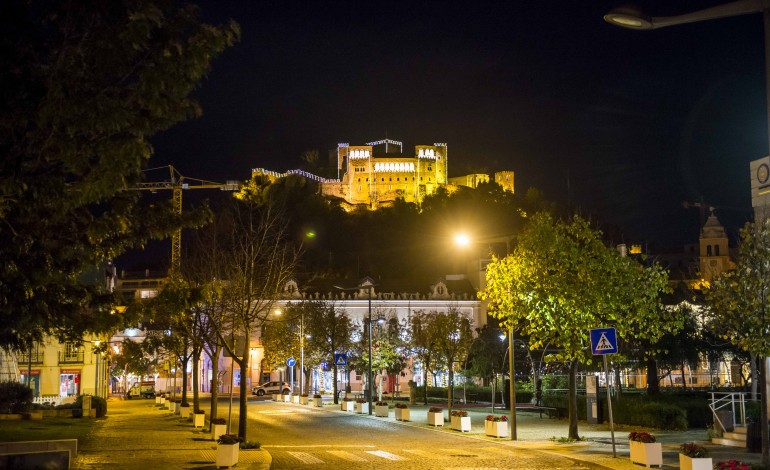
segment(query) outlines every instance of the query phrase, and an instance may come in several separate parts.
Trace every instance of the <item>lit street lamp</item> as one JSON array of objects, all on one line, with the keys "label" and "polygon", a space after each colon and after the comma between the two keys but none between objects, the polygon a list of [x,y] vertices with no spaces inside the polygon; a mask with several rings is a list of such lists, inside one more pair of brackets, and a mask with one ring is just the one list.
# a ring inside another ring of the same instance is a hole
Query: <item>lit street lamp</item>
[{"label": "lit street lamp", "polygon": [[766,0],[740,0],[709,8],[676,16],[664,17],[652,17],[643,13],[639,8],[627,6],[621,7],[612,10],[604,16],[605,21],[614,25],[630,29],[641,30],[651,30],[669,26],[742,15],[752,13],[762,13],[764,21],[765,65],[765,83],[767,96],[768,136],[770,140],[770,3]]}]

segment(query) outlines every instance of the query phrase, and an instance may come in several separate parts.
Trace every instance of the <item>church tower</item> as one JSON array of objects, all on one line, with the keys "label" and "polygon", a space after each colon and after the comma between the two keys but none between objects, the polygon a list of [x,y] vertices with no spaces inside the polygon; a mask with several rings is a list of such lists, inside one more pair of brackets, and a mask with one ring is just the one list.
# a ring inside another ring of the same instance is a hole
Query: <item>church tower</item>
[{"label": "church tower", "polygon": [[710,215],[701,230],[699,241],[699,267],[702,278],[708,281],[712,281],[722,273],[732,268],[732,265],[729,258],[728,243],[728,238],[724,228],[720,223],[714,213],[714,209],[712,206]]}]

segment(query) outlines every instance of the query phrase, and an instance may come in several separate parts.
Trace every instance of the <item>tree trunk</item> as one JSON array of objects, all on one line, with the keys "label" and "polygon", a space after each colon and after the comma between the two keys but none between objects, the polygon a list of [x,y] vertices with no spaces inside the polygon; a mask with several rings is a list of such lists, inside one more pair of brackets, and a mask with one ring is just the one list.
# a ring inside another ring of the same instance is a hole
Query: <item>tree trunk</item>
[{"label": "tree trunk", "polygon": [[766,465],[770,464],[770,444],[769,446],[770,437],[768,433],[768,408],[767,365],[766,357],[758,356],[757,361],[759,364],[760,373],[759,382],[761,386],[761,395],[760,434],[762,443],[761,447],[762,451],[762,464]]},{"label": "tree trunk", "polygon": [[687,384],[685,368],[685,364],[684,361],[681,365],[682,386],[684,392],[687,390]]},{"label": "tree trunk", "polygon": [[453,405],[453,375],[454,377],[453,369],[450,364],[449,372],[448,395],[448,409],[450,416],[452,411]]},{"label": "tree trunk", "polygon": [[429,361],[426,357],[426,359],[424,362],[423,376],[424,386],[424,405],[428,405],[428,386],[427,382],[428,374],[428,365]]},{"label": "tree trunk", "polygon": [[614,368],[615,384],[615,400],[620,401],[622,397],[622,388],[621,377],[620,366],[619,364]]},{"label": "tree trunk", "polygon": [[659,394],[660,390],[659,385],[657,364],[654,357],[651,356],[647,358],[647,391],[648,395],[655,395]]},{"label": "tree trunk", "polygon": [[238,435],[242,440],[246,440],[247,434],[247,415],[248,411],[247,407],[248,403],[247,400],[248,396],[247,381],[243,373],[248,370],[249,358],[248,348],[245,348],[244,356],[237,362],[240,368],[239,407],[239,424]]},{"label": "tree trunk", "polygon": [[193,387],[193,401],[194,413],[196,413],[200,410],[199,395],[199,379],[198,370],[201,351],[201,347],[193,347],[192,359],[193,363],[193,368],[192,366],[193,373],[192,377]]},{"label": "tree trunk", "polygon": [[186,347],[185,350],[185,356],[181,357],[182,369],[182,403],[187,403],[187,388],[188,384],[187,365],[189,363],[190,357],[187,353]]},{"label": "tree trunk", "polygon": [[333,361],[333,402],[335,405],[339,404],[338,395],[338,381],[337,379],[338,375],[338,370],[337,366],[336,361]]},{"label": "tree trunk", "polygon": [[758,385],[759,381],[758,376],[758,357],[752,355],[750,365],[751,373],[751,394],[752,400],[758,400]]},{"label": "tree trunk", "polygon": [[221,346],[217,345],[214,351],[213,357],[210,357],[212,364],[212,378],[210,382],[211,401],[210,406],[210,421],[215,420],[218,416],[217,409],[218,411],[218,391],[219,369],[219,364],[218,360],[221,352]]},{"label": "tree trunk", "polygon": [[569,425],[568,438],[577,440],[579,439],[578,430],[577,407],[577,382],[576,377],[578,364],[577,360],[573,360],[570,365],[568,397],[568,405]]}]

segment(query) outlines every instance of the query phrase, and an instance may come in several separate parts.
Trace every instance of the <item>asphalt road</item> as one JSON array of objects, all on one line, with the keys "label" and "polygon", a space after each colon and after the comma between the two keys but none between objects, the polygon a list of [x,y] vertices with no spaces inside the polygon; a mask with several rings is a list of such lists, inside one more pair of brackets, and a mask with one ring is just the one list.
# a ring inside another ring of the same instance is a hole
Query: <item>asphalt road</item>
[{"label": "asphalt road", "polygon": [[465,436],[456,431],[449,432],[407,423],[395,423],[372,417],[332,411],[332,406],[327,405],[324,410],[269,401],[250,401],[248,438],[258,440],[273,457],[272,469],[301,469],[305,468],[356,469],[380,468],[395,469],[547,469],[552,470],[597,468],[586,463],[576,462],[564,457],[518,448],[491,440]]}]

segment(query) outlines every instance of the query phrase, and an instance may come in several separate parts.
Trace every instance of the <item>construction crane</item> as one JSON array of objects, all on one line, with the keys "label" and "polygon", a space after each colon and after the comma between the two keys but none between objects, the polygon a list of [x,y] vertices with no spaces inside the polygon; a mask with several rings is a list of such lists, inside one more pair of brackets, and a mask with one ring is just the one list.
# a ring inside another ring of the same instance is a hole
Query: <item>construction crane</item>
[{"label": "construction crane", "polygon": [[[173,208],[174,212],[180,215],[182,214],[182,194],[184,190],[197,189],[218,189],[224,191],[237,191],[240,187],[238,182],[234,180],[229,180],[225,183],[219,183],[198,179],[185,177],[178,172],[172,165],[167,166],[159,167],[146,170],[145,172],[153,171],[163,169],[168,169],[170,176],[168,180],[157,182],[146,182],[138,183],[136,187],[127,188],[130,190],[139,190],[155,192],[161,190],[171,190],[173,199]],[[177,277],[181,270],[181,228],[178,228],[172,236],[171,265],[170,274],[172,278]]]}]

